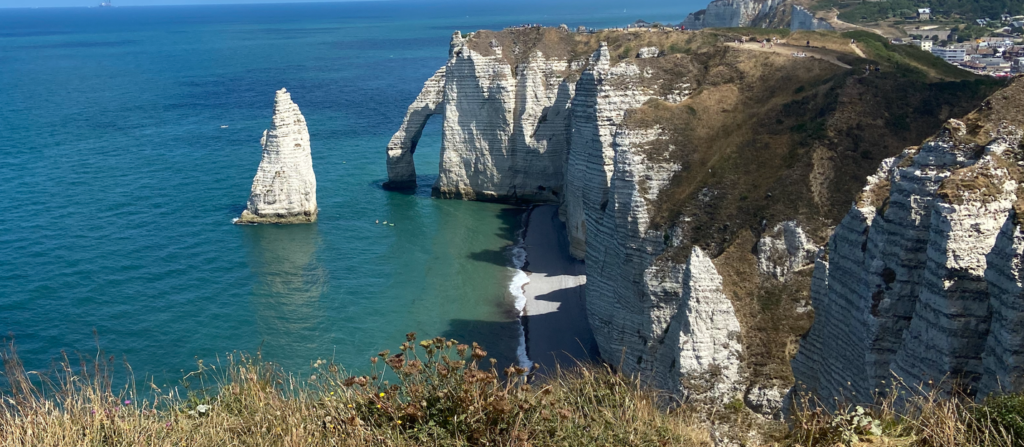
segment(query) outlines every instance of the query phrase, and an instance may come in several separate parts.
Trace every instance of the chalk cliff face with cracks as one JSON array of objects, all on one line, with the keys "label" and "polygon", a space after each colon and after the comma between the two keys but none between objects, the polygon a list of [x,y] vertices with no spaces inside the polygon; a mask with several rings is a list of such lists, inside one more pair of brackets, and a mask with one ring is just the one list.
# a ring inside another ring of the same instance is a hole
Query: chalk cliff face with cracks
[{"label": "chalk cliff face with cracks", "polygon": [[316,220],[318,210],[316,198],[316,180],[312,165],[309,135],[305,119],[285,88],[276,93],[274,114],[271,127],[265,131],[261,140],[262,158],[252,186],[246,209],[235,222],[239,224],[268,223],[284,224],[293,223],[308,223]]},{"label": "chalk cliff face with cracks", "polygon": [[573,95],[574,84],[565,80],[570,64],[563,56],[534,52],[513,68],[502,54],[506,50],[496,41],[488,42],[484,52],[471,48],[457,31],[451,41],[448,63],[426,82],[421,94],[410,107],[401,127],[388,145],[388,188],[399,189],[415,185],[415,170],[412,159],[419,138],[429,116],[440,115],[443,120],[442,156],[439,176],[432,189],[437,197],[476,200],[507,200],[511,198],[538,201],[557,201],[564,187],[563,171],[568,145],[569,102]]},{"label": "chalk cliff face with cracks", "polygon": [[[599,42],[597,50],[574,59],[572,49],[550,50],[554,45],[509,49],[497,40],[453,34],[448,63],[427,82],[388,147],[389,187],[398,188],[416,184],[411,158],[427,115],[443,116],[440,175],[433,186],[434,196],[478,200],[519,200],[560,204],[569,229],[572,255],[588,259],[587,311],[602,354],[610,358],[624,354],[626,370],[648,373],[663,387],[682,392],[682,378],[715,367],[726,373],[722,391],[735,389],[741,349],[738,339],[740,329],[731,304],[722,291],[722,281],[710,259],[695,247],[689,263],[654,266],[653,261],[666,247],[660,232],[648,232],[648,207],[679,166],[645,154],[648,143],[659,138],[657,130],[632,131],[619,126],[627,111],[652,98],[677,103],[690,94],[686,82],[665,83],[655,77],[650,66],[641,67],[628,60],[614,65],[606,44]],[[469,40],[481,40],[475,47]]]},{"label": "chalk cliff face with cracks", "polygon": [[[963,116],[995,88],[954,82],[938,90],[904,75],[857,77],[829,62],[734,49],[711,43],[719,38],[714,31],[580,34],[535,28],[453,35],[447,63],[426,82],[387,149],[389,188],[401,189],[416,186],[412,158],[425,122],[433,115],[443,120],[440,171],[432,193],[443,198],[558,204],[572,255],[586,261],[586,301],[588,318],[602,358],[681,396],[697,392],[726,400],[739,397],[763,414],[776,414],[794,378],[789,366],[798,345],[803,349],[791,369],[826,393],[839,392],[859,352],[870,356],[872,364],[900,363],[914,369],[924,362],[892,347],[887,334],[903,331],[935,351],[933,327],[905,317],[915,309],[905,298],[922,288],[900,262],[890,261],[881,268],[856,253],[891,250],[930,239],[914,231],[902,244],[862,241],[871,218],[842,216],[879,161],[933,133],[949,116]],[[895,279],[883,293],[894,298],[875,309],[887,323],[871,330],[880,341],[853,350],[829,345],[867,335],[875,291],[841,274],[862,270]],[[983,224],[996,209],[1014,201],[1005,190],[977,210],[961,203],[947,210],[991,238],[1018,238],[1001,224]],[[928,273],[936,278],[989,276],[970,263]],[[1006,294],[1019,293],[1018,272],[1006,269],[997,280]],[[893,219],[903,212],[927,227],[920,211],[902,211],[896,197],[888,202]],[[930,155],[912,159],[917,163],[968,163]],[[979,361],[977,368],[1013,368],[1014,362]],[[961,226],[941,227],[953,241],[964,237]],[[846,362],[828,366],[820,355],[837,353]],[[852,298],[825,300],[844,288],[856,289]],[[866,390],[868,370],[848,380]],[[967,283],[936,295],[968,293]],[[827,250],[819,251],[836,224],[840,225]],[[912,207],[926,206],[927,196],[919,194]],[[875,186],[896,182],[880,173]],[[1012,340],[985,349],[1011,349]],[[938,109],[944,117],[913,112]],[[1006,250],[983,255],[1014,257]],[[814,315],[821,315],[803,343]],[[885,170],[902,165],[894,159]]]},{"label": "chalk cliff face with cracks", "polygon": [[816,260],[812,298],[817,318],[792,365],[796,380],[822,396],[839,396],[861,402],[876,389],[887,390],[897,376],[912,390],[922,383],[949,391],[956,383],[980,397],[996,391],[1018,391],[1024,367],[1024,335],[1020,324],[1024,319],[1024,236],[1020,225],[1023,197],[1020,183],[1024,154],[1020,145],[1024,102],[1024,83],[1019,82],[990,98],[984,106],[961,121],[951,119],[939,135],[882,163]]}]

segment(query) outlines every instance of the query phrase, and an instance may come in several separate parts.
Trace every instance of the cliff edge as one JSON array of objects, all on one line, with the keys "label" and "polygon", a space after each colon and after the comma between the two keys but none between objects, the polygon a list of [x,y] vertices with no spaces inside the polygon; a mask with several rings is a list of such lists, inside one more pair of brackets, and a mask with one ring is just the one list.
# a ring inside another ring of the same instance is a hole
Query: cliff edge
[{"label": "cliff edge", "polygon": [[1024,120],[1024,82],[1019,80],[985,101],[979,109],[960,120],[949,120],[939,134],[882,163],[816,259],[812,292],[816,318],[792,365],[797,382],[830,403],[832,397],[853,401],[871,400],[875,390],[929,391],[937,387],[944,393],[956,388],[972,395],[1021,391],[1024,368],[1021,297],[1024,290],[1024,236],[1020,224],[1024,152],[1020,143]]},{"label": "cliff edge", "polygon": [[[588,320],[604,360],[680,396],[707,394],[727,401],[738,397],[763,414],[776,414],[794,378],[789,364],[815,316],[809,294],[816,255],[880,162],[932,134],[948,118],[967,114],[1000,85],[965,73],[956,81],[939,80],[909,64],[894,65],[857,57],[843,36],[804,31],[824,47],[816,50],[845,64],[727,45],[740,36],[731,30],[571,33],[564,30],[533,28],[453,35],[447,64],[428,81],[404,123],[416,122],[423,111],[444,116],[441,170],[433,189],[436,197],[559,204],[572,255],[587,262],[586,301]],[[388,148],[389,173],[413,152],[418,126],[403,125]],[[883,65],[881,74],[849,69],[870,63]]]}]

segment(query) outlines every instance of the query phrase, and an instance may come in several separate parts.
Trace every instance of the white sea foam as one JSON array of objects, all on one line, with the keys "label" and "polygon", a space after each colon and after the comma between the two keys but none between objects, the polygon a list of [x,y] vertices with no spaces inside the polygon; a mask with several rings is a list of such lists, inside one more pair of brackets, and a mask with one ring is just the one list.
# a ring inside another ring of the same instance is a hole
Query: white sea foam
[{"label": "white sea foam", "polygon": [[516,233],[517,242],[512,248],[510,252],[513,266],[515,273],[509,284],[509,291],[515,300],[515,307],[519,313],[520,323],[518,330],[519,334],[519,342],[517,350],[517,359],[520,367],[528,369],[532,366],[533,362],[528,357],[526,350],[525,330],[522,324],[522,318],[527,299],[523,289],[530,281],[528,274],[522,270],[526,263],[527,253],[525,247],[525,240],[524,235],[530,214],[528,211],[523,218],[523,228]]},{"label": "white sea foam", "polygon": [[520,239],[519,243],[513,247],[511,251],[515,274],[511,280],[509,287],[509,291],[515,299],[515,307],[521,317],[526,304],[527,298],[523,290],[524,286],[530,282],[528,274],[522,270],[525,263],[527,253],[526,253],[523,241]]},{"label": "white sea foam", "polygon": [[232,225],[233,224],[234,224],[241,218],[237,217],[236,217],[231,220]]}]

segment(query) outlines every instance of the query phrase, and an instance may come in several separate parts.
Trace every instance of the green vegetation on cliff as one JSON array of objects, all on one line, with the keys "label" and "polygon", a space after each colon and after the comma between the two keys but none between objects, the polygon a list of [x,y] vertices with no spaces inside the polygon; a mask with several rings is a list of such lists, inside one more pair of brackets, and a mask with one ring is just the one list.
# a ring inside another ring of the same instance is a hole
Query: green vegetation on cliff
[{"label": "green vegetation on cliff", "polygon": [[1024,13],[1024,4],[1018,1],[1010,0],[895,0],[853,3],[836,0],[823,0],[814,4],[813,9],[820,10],[835,8],[840,10],[839,19],[851,23],[876,21],[894,18],[901,19],[907,17],[916,17],[918,8],[931,8],[932,16],[953,17],[958,17],[970,20],[984,18],[998,20],[1002,14],[1020,15]]}]

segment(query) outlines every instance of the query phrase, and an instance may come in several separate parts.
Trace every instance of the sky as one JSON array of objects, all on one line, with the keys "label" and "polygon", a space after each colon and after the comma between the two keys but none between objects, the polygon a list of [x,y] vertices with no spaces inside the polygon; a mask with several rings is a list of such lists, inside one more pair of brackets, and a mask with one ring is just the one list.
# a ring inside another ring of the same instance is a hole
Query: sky
[{"label": "sky", "polygon": [[[112,0],[115,6],[142,6],[165,5],[208,4],[234,4],[257,3],[298,3],[321,2],[336,2],[345,0]],[[0,8],[65,7],[86,7],[99,5],[103,0],[0,0]]]}]

